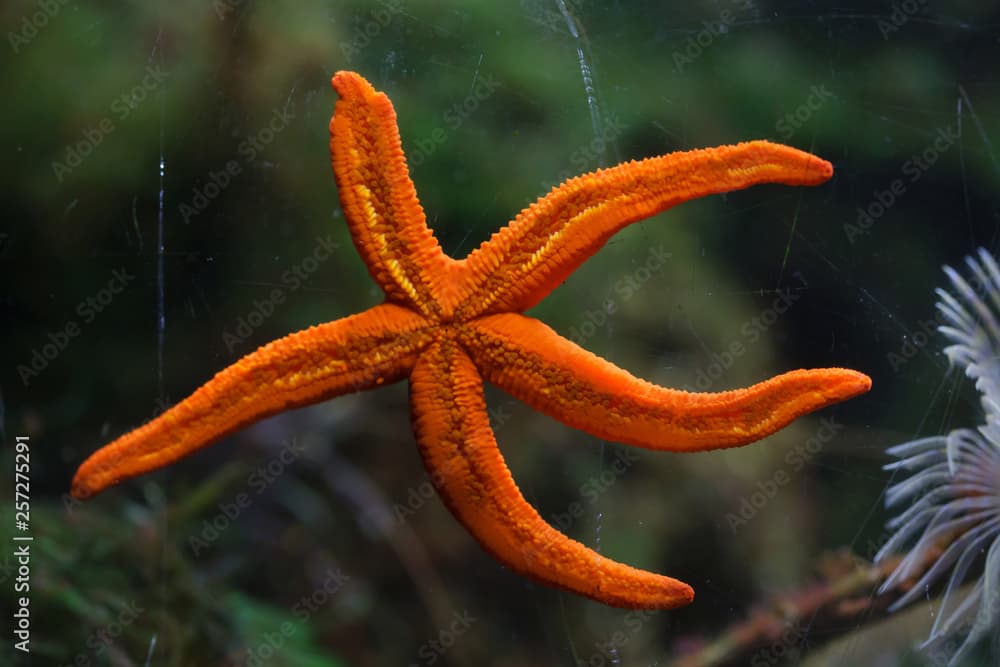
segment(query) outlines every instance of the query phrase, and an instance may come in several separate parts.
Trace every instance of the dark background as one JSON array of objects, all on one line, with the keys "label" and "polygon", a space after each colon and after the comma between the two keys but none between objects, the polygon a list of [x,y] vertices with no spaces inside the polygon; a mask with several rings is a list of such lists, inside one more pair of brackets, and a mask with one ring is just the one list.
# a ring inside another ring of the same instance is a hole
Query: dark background
[{"label": "dark background", "polygon": [[[0,17],[7,39],[0,58],[3,203],[0,238],[4,470],[13,471],[13,437],[31,436],[33,664],[241,664],[418,665],[663,665],[712,639],[772,597],[812,585],[832,552],[870,558],[884,537],[887,445],[980,422],[977,398],[958,373],[949,373],[931,319],[942,266],[997,242],[998,12],[987,2],[465,2],[311,2],[4,3]],[[582,344],[640,376],[668,386],[724,391],[799,367],[847,366],[872,375],[872,393],[811,416],[746,449],[687,456],[628,449],[573,431],[490,389],[496,436],[526,497],[553,523],[576,501],[586,510],[565,531],[617,560],[684,579],[696,588],[696,602],[685,610],[636,615],[536,585],[502,568],[456,523],[429,489],[410,430],[405,383],[273,418],[160,472],[133,480],[79,507],[65,502],[73,471],[93,450],[182,398],[238,357],[286,333],[363,310],[381,299],[346,233],[329,164],[327,126],[335,97],[328,80],[339,68],[358,71],[392,98],[422,204],[446,252],[462,257],[555,183],[585,170],[677,150],[765,137],[818,153],[836,165],[833,181],[813,189],[770,185],[690,203],[624,230],[531,313],[567,336],[597,321]],[[837,625],[809,617],[772,642],[764,664],[817,654],[840,637],[844,664],[867,664],[868,631],[885,617],[874,612]],[[874,642],[891,665],[926,635],[933,609],[927,604],[894,632],[879,632]],[[327,236],[339,247],[298,283],[288,278]],[[670,256],[635,289],[621,288],[638,277],[658,248]],[[769,488],[776,490],[740,524],[741,506]],[[1,498],[4,532],[13,531],[12,490]],[[228,336],[255,312],[266,315],[235,343]],[[278,287],[286,298],[269,315],[259,303]],[[325,585],[332,591],[310,612],[301,603]],[[256,470],[278,461],[292,459],[264,483]],[[794,298],[772,323],[768,313],[782,293]],[[231,520],[224,514],[242,493],[251,499]],[[60,349],[26,374],[47,343]],[[820,441],[824,417],[838,425],[834,437]],[[619,476],[611,463],[627,451],[631,465]],[[735,341],[745,344],[735,359],[720,356]],[[770,322],[750,341],[754,318]]]}]

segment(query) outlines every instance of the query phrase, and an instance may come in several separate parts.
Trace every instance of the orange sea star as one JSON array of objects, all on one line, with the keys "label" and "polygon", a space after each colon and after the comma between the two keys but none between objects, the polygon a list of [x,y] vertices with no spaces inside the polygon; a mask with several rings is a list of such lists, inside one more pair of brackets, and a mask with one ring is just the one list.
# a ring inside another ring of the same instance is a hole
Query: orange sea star
[{"label": "orange sea star", "polygon": [[773,433],[801,415],[868,391],[870,378],[848,369],[796,370],[742,390],[703,394],[668,389],[643,381],[565,339],[543,323],[520,313],[536,304],[621,228],[690,199],[767,182],[812,186],[831,178],[832,165],[808,153],[764,141],[676,153],[627,163],[570,179],[530,206],[462,261],[445,256],[428,226],[408,172],[391,101],[356,73],[340,72],[331,80],[340,97],[330,124],[332,164],[352,240],[387,300],[365,312],[297,332],[262,347],[220,372],[179,405],[97,451],[77,470],[72,495],[85,499],[119,481],[165,466],[251,423],[277,412],[409,378],[414,429],[420,453],[436,489],[454,515],[494,557],[515,571],[617,607],[670,608],[690,603],[694,591],[685,583],[610,560],[555,530],[522,497],[504,462],[489,425],[483,390],[484,378],[551,417],[601,438],[653,449],[699,451],[744,445]]}]

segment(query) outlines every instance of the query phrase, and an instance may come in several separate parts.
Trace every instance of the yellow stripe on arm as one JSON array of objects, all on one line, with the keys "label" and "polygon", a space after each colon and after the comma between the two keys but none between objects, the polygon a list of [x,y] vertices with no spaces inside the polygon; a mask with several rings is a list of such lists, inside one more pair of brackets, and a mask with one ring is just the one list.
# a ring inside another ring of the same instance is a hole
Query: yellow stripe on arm
[{"label": "yellow stripe on arm", "polygon": [[659,450],[690,452],[746,445],[774,433],[798,417],[868,391],[872,382],[867,376],[852,370],[835,368],[791,371],[744,389],[715,393],[694,393],[662,387],[639,378],[567,340],[539,320],[518,314],[498,314],[481,318],[467,326],[461,339],[486,379],[508,393],[565,424],[607,440]]},{"label": "yellow stripe on arm", "polygon": [[73,480],[72,494],[80,499],[89,497],[118,482],[167,465],[250,424],[281,411],[322,401],[339,395],[369,389],[406,378],[419,352],[433,338],[426,319],[399,306],[384,304],[359,314],[306,329],[265,345],[219,373],[190,396],[150,422],[126,434],[91,455],[78,470]]},{"label": "yellow stripe on arm", "polygon": [[439,307],[434,277],[455,261],[444,255],[426,222],[426,218],[409,175],[392,104],[386,95],[377,91],[363,78],[353,72],[337,72],[331,83],[340,96],[330,123],[330,144],[331,160],[345,217],[354,243],[373,277],[391,302],[410,306],[428,316],[435,315]]},{"label": "yellow stripe on arm", "polygon": [[831,164],[809,153],[765,141],[754,141],[741,144],[681,152],[626,163],[570,179],[534,203],[464,260],[468,272],[477,282],[462,287],[461,292],[468,295],[457,311],[463,317],[506,311],[522,311],[532,307],[569,276],[583,262],[601,248],[612,235],[628,225],[697,197],[740,189],[762,183],[781,183],[791,185],[814,185],[826,181],[832,174]]}]

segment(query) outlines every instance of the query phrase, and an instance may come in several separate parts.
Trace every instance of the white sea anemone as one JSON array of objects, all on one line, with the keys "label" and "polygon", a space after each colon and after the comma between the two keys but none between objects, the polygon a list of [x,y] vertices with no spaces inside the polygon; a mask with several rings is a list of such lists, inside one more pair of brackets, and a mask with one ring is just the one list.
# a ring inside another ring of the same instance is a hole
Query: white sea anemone
[{"label": "white sea anemone", "polygon": [[[886,451],[899,459],[885,468],[910,476],[887,489],[886,506],[909,506],[886,524],[894,533],[874,558],[877,563],[912,546],[881,588],[880,593],[917,579],[910,589],[889,608],[892,612],[927,594],[929,587],[951,569],[929,637],[922,647],[945,655],[949,665],[955,665],[985,637],[996,631],[1000,617],[1000,268],[992,255],[980,247],[977,257],[966,257],[972,280],[967,281],[950,267],[943,267],[952,285],[953,294],[939,288],[937,308],[944,325],[937,328],[951,343],[944,351],[953,367],[963,368],[966,376],[975,380],[985,413],[985,426],[953,430],[946,436],[931,437],[898,445]],[[971,587],[962,587],[972,567],[982,565],[982,573]]]}]

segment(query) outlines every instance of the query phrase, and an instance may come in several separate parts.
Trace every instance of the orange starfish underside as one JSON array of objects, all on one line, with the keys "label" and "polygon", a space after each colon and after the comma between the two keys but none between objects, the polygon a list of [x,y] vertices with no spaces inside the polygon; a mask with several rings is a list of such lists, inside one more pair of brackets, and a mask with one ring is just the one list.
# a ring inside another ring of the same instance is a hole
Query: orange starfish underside
[{"label": "orange starfish underside", "polygon": [[612,561],[554,529],[524,500],[501,455],[488,420],[483,387],[485,379],[547,415],[600,438],[652,449],[691,452],[745,445],[777,431],[801,415],[868,391],[871,381],[865,374],[840,368],[792,371],[745,389],[716,393],[690,393],[661,387],[635,377],[564,338],[543,323],[520,313],[534,306],[623,227],[693,198],[765,183],[816,185],[832,177],[832,165],[810,154],[764,141],[682,152],[626,163],[570,179],[534,203],[462,261],[445,256],[429,228],[407,169],[392,103],[358,74],[340,71],[331,81],[340,97],[330,124],[332,164],[350,234],[371,275],[386,294],[385,302],[364,312],[297,332],[264,346],[225,369],[169,411],[97,451],[76,471],[72,495],[85,499],[122,480],[163,467],[251,423],[278,412],[409,378],[414,433],[430,478],[452,513],[488,551],[509,568],[535,579],[618,607],[673,608],[693,601],[693,590],[686,583]]}]

